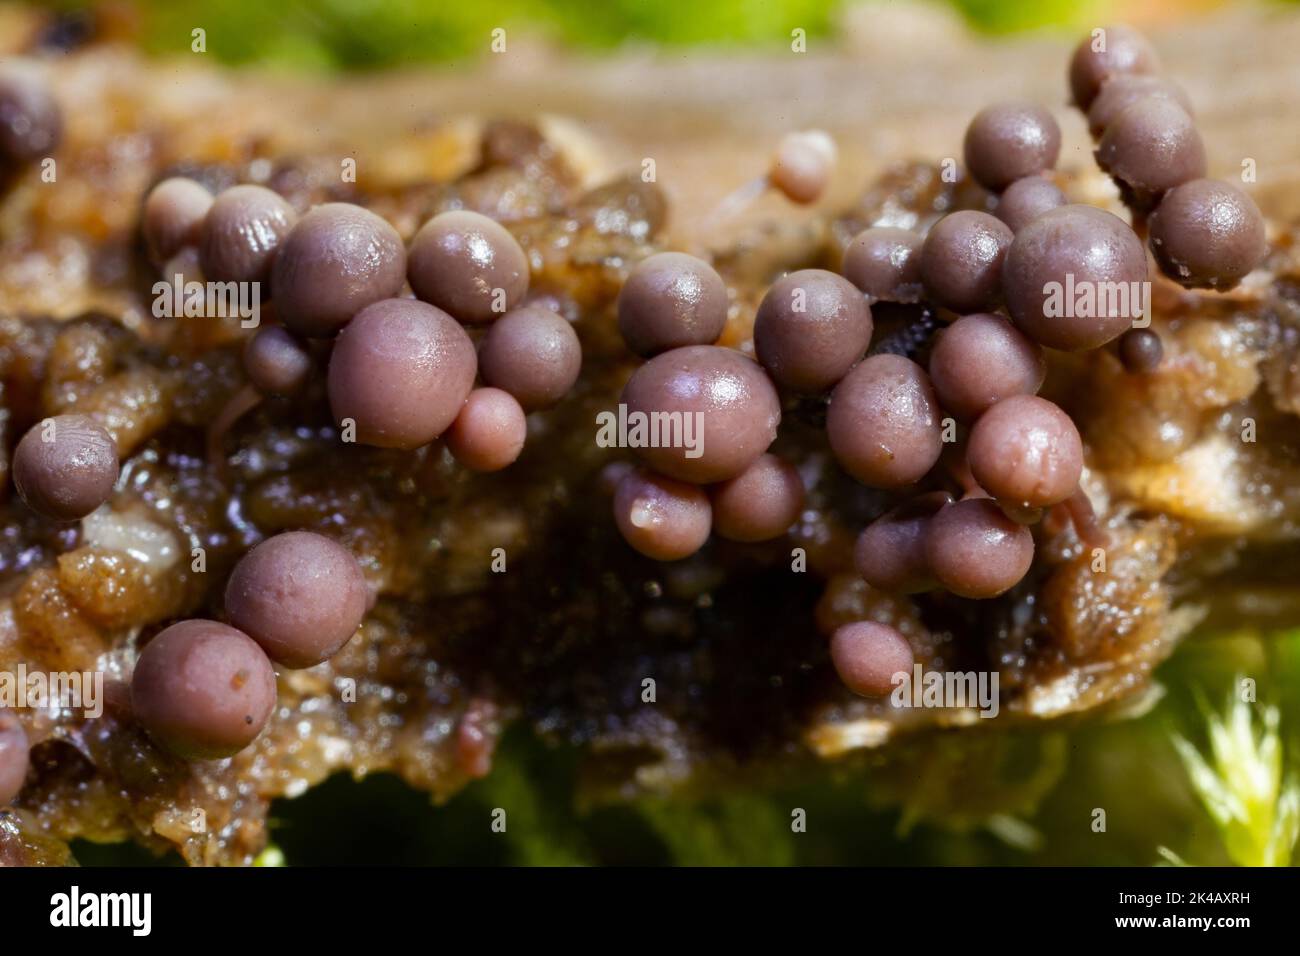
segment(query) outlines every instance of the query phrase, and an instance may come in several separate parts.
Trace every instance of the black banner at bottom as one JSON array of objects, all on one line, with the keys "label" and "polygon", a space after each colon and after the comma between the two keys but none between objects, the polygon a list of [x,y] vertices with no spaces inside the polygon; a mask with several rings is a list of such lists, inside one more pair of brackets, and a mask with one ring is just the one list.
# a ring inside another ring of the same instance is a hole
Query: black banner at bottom
[{"label": "black banner at bottom", "polygon": [[1107,937],[1181,938],[1191,933],[1228,940],[1259,929],[1277,934],[1290,925],[1296,886],[1292,870],[1156,868],[1148,869],[395,869],[272,869],[230,870],[126,869],[0,870],[8,941],[90,934],[116,943],[201,941],[214,931],[230,942],[241,923],[250,932],[249,943],[363,943],[428,933],[430,926],[445,923],[454,936],[478,935],[495,942],[517,933],[530,943],[546,928],[588,938],[597,930],[692,934],[723,932],[734,941],[763,937],[786,926],[867,933],[872,943],[889,936],[973,942],[1040,930],[1053,931],[1053,940]]}]

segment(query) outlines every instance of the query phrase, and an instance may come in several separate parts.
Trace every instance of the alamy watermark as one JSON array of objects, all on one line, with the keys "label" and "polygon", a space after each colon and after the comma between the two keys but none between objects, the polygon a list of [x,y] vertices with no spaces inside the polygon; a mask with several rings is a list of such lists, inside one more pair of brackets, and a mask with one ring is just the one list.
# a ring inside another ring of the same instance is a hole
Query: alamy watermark
[{"label": "alamy watermark", "polygon": [[81,712],[87,718],[96,719],[103,715],[104,691],[104,674],[100,671],[70,672],[29,671],[24,663],[20,663],[16,671],[0,671],[0,709],[57,709]]},{"label": "alamy watermark", "polygon": [[1124,317],[1133,320],[1135,327],[1146,327],[1149,323],[1151,303],[1151,285],[1150,281],[1114,282],[1076,280],[1073,273],[1066,273],[1064,282],[1050,281],[1044,285],[1043,315],[1047,318],[1115,318]]},{"label": "alamy watermark", "polygon": [[241,327],[247,329],[257,328],[260,323],[261,282],[257,281],[241,282],[187,281],[181,273],[176,273],[171,281],[161,280],[152,286],[154,300],[151,313],[157,318],[239,318]]},{"label": "alamy watermark", "polygon": [[895,708],[978,708],[980,718],[995,718],[999,712],[999,673],[995,671],[923,671],[922,664],[915,664],[912,673],[900,671],[892,675],[891,682],[894,686],[890,699]]},{"label": "alamy watermark", "polygon": [[50,899],[51,910],[49,920],[51,926],[57,928],[129,928],[136,937],[150,936],[151,924],[152,894],[147,892],[81,892],[79,885],[72,885],[68,892],[53,894]]},{"label": "alamy watermark", "polygon": [[629,411],[625,404],[619,403],[617,412],[605,410],[596,415],[597,432],[596,445],[602,448],[683,448],[687,459],[699,459],[703,454],[703,412]]}]

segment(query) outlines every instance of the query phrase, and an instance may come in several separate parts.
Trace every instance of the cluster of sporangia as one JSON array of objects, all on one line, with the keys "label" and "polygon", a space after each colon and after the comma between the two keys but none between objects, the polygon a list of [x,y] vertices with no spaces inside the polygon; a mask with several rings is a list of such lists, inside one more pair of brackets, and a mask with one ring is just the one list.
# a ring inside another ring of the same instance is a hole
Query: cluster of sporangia
[{"label": "cluster of sporangia", "polygon": [[[711,532],[745,543],[785,534],[801,513],[805,487],[793,466],[768,453],[781,419],[781,395],[830,396],[826,427],[833,456],[849,474],[870,487],[899,490],[915,486],[940,464],[946,415],[965,425],[964,441],[942,458],[962,497],[938,490],[920,494],[863,530],[856,549],[857,568],[871,586],[901,594],[940,588],[974,600],[1001,595],[1024,577],[1035,553],[1031,527],[1048,508],[1063,508],[1083,539],[1101,540],[1080,484],[1082,439],[1066,412],[1036,395],[1045,375],[1043,347],[1079,352],[1117,342],[1119,357],[1133,374],[1149,373],[1161,362],[1161,340],[1126,314],[1059,314],[1046,308],[1049,286],[1143,283],[1148,275],[1145,249],[1133,227],[1102,209],[1070,203],[1049,178],[1061,144],[1051,113],[1035,105],[1003,104],[980,111],[967,130],[964,155],[970,175],[997,197],[993,213],[959,210],[939,220],[924,237],[896,228],[870,228],[851,241],[839,274],[807,269],[780,278],[763,298],[754,323],[755,360],[716,344],[729,310],[726,286],[708,263],[677,252],[651,256],[632,272],[618,299],[619,328],[632,351],[646,358],[622,392],[627,411],[702,422],[702,441],[636,447],[647,468],[624,472],[613,496],[616,524],[631,546],[657,560],[682,559],[702,547]],[[557,403],[578,378],[582,352],[569,322],[545,308],[522,305],[530,275],[525,252],[503,226],[474,212],[443,212],[424,225],[407,250],[390,223],[356,204],[327,203],[298,218],[284,198],[260,186],[238,185],[215,197],[194,180],[167,179],[144,203],[143,230],[154,263],[168,268],[187,254],[211,282],[256,282],[269,289],[278,323],[258,330],[243,353],[248,379],[261,395],[299,392],[313,366],[306,339],[333,339],[326,385],[335,419],[361,443],[412,450],[439,438],[466,467],[490,472],[514,462],[526,438],[525,412]],[[274,666],[309,667],[334,655],[357,630],[370,599],[353,555],[322,535],[293,531],[264,541],[238,563],[225,594],[226,623],[195,619],[167,627],[143,648],[132,679],[133,712],[156,740],[182,757],[231,756],[257,737],[276,701]],[[1140,34],[1118,26],[1097,32],[1076,50],[1068,72],[1073,95],[1098,139],[1097,161],[1116,181],[1164,274],[1186,287],[1229,290],[1264,258],[1265,242],[1261,213],[1241,190],[1205,178],[1205,153],[1183,92],[1157,75],[1157,57]],[[87,416],[65,415],[36,424],[15,449],[12,471],[18,492],[33,510],[57,520],[78,520],[108,500],[118,477],[118,453],[111,433]],[[0,72],[0,166],[6,174],[55,150],[62,127],[56,102],[32,71]],[[832,635],[832,660],[847,686],[867,696],[888,694],[894,673],[910,672],[915,655],[901,632],[876,622],[856,622]],[[930,349],[928,369],[899,354],[867,354],[873,330],[871,304],[923,302],[950,321]],[[816,132],[787,136],[761,186],[773,186],[795,202],[812,202],[823,192],[834,162],[834,144]],[[27,740],[13,716],[0,714],[0,804],[17,793],[27,769]],[[463,325],[487,327],[477,351]]]},{"label": "cluster of sporangia", "polygon": [[[300,217],[279,194],[256,185],[236,185],[215,197],[197,181],[176,177],[155,185],[143,205],[142,230],[151,258],[167,275],[220,283],[257,283],[261,298],[272,301],[277,324],[264,325],[247,343],[242,360],[255,397],[231,400],[236,415],[265,395],[291,395],[301,391],[314,367],[308,339],[332,340],[326,382],[329,402],[344,439],[386,448],[415,449],[440,438],[458,462],[475,471],[498,471],[517,460],[526,438],[526,412],[554,405],[573,387],[582,365],[579,339],[566,319],[544,307],[522,304],[529,288],[529,259],[516,239],[494,220],[469,211],[442,212],[423,225],[407,249],[391,224],[359,205],[321,204]],[[241,558],[224,593],[227,623],[195,619],[169,626],[147,642],[138,660],[130,687],[134,715],[159,743],[186,759],[232,756],[258,736],[276,702],[273,664],[288,668],[312,667],[337,653],[356,631],[371,600],[359,564],[343,546],[316,533],[290,532],[267,539]],[[34,425],[15,448],[12,467],[16,490],[31,509],[55,521],[78,521],[109,500],[118,479],[120,455],[111,432],[89,416],[68,414]],[[57,103],[33,70],[0,72],[0,160],[26,166],[55,148],[61,124]],[[16,718],[0,714],[0,804],[16,794],[27,768],[27,741]],[[465,326],[483,329],[477,349]]]},{"label": "cluster of sporangia", "polygon": [[[1070,203],[1050,178],[1062,141],[1052,114],[1036,104],[1008,103],[982,109],[965,132],[965,163],[971,176],[996,197],[993,213],[965,210],[945,215],[923,236],[898,228],[868,228],[846,247],[840,274],[814,269],[790,273],[773,284],[758,308],[752,335],[757,362],[715,343],[723,327],[728,302],[722,280],[705,262],[673,252],[650,257],[633,272],[619,297],[619,324],[630,348],[649,359],[632,375],[622,396],[628,412],[701,414],[704,448],[696,458],[681,447],[638,447],[645,468],[622,475],[615,494],[615,520],[629,544],[657,560],[681,559],[703,546],[712,531],[738,542],[766,540],[784,534],[800,515],[804,490],[797,470],[766,451],[777,435],[782,395],[830,396],[825,429],[834,458],[852,477],[872,488],[903,490],[916,486],[939,467],[959,492],[921,492],[862,531],[855,550],[856,568],[872,587],[902,595],[940,588],[967,599],[988,599],[1004,593],[1026,576],[1036,551],[1031,527],[1050,509],[1059,509],[1086,543],[1106,540],[1079,485],[1084,458],[1080,435],[1066,411],[1036,394],[1045,378],[1044,347],[1074,352],[1114,346],[1130,374],[1149,374],[1162,361],[1161,339],[1147,328],[1134,328],[1149,268],[1145,248],[1134,227],[1104,209]],[[1116,26],[1093,34],[1075,53],[1068,72],[1073,95],[1099,139],[1096,159],[1115,180],[1165,275],[1186,287],[1228,290],[1261,262],[1266,250],[1263,219],[1252,201],[1236,187],[1205,179],[1205,153],[1180,89],[1155,74],[1156,54],[1137,32]],[[873,621],[842,626],[831,638],[832,661],[849,688],[868,697],[889,694],[895,672],[911,672],[914,652],[900,631]],[[947,322],[930,349],[927,368],[900,354],[868,355],[874,303],[925,303]],[[1129,307],[1106,306],[1098,290],[1132,290]],[[943,422],[962,423],[961,439],[945,453]],[[1092,291],[1094,303],[1078,308],[1072,289]]]}]

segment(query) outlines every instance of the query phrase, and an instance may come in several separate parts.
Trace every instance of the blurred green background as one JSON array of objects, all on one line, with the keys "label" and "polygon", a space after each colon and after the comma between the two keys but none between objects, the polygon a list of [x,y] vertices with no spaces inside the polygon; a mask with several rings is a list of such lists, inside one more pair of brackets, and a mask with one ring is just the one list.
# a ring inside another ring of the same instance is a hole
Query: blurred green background
[{"label": "blurred green background", "polygon": [[[1198,864],[1241,862],[1251,854],[1226,849],[1246,824],[1215,821],[1174,746],[1175,734],[1206,751],[1213,731],[1208,712],[1222,709],[1239,673],[1259,679],[1259,702],[1279,707],[1282,757],[1294,769],[1300,722],[1300,637],[1297,633],[1197,635],[1158,674],[1168,693],[1147,715],[1135,720],[962,740],[962,748],[978,747],[977,760],[953,746],[954,735],[938,738],[911,758],[868,770],[829,765],[773,790],[743,789],[696,798],[648,799],[580,812],[575,792],[579,752],[541,743],[520,727],[506,736],[492,773],[440,808],[387,774],[356,783],[342,776],[274,809],[270,864],[595,864],[772,865],[799,864],[1156,864],[1164,856]],[[227,0],[219,3],[194,0],[111,0],[107,3],[53,3],[72,23],[91,6],[117,31],[161,55],[186,48],[195,25],[221,38],[209,51],[228,62],[311,70],[358,70],[480,57],[496,27],[593,56],[629,44],[755,48],[788,44],[792,28],[832,39],[847,4],[814,0],[497,0],[493,2],[423,2],[419,0]],[[1172,18],[1216,3],[1149,0],[1137,4],[1087,0],[950,0],[972,27],[992,34],[1033,29],[1069,31],[1117,17],[1139,22]],[[82,864],[180,864],[175,857],[158,860],[137,848],[79,843],[73,847]],[[1279,830],[1256,841],[1288,841],[1292,809],[1262,800],[1240,810],[1254,823]],[[1246,756],[1230,754],[1210,766],[1247,787],[1252,766]],[[508,808],[509,831],[494,834],[488,824],[493,807]],[[795,806],[808,811],[807,833],[792,833],[789,814]],[[1105,833],[1093,827],[1097,807],[1106,810]]]},{"label": "blurred green background", "polygon": [[[493,29],[500,27],[571,48],[598,51],[636,42],[672,46],[699,44],[734,47],[788,44],[791,29],[802,27],[810,38],[830,36],[852,0],[499,0],[271,0],[98,0],[91,2],[67,1],[44,5],[61,10],[109,9],[120,24],[138,25],[144,46],[160,54],[189,46],[190,30],[199,25],[221,41],[210,45],[212,54],[232,62],[332,69],[360,69],[451,60],[483,54]],[[991,33],[1033,29],[1073,29],[1119,17],[1135,24],[1219,5],[1213,0],[934,0],[957,10],[974,28]]]}]

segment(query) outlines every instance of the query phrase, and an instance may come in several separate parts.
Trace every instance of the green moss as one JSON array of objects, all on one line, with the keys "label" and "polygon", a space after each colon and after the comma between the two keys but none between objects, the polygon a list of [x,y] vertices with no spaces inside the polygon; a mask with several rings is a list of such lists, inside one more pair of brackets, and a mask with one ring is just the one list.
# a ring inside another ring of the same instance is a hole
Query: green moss
[{"label": "green moss", "polygon": [[[505,29],[507,41],[543,37],[574,49],[607,50],[626,44],[650,43],[668,47],[695,45],[777,47],[788,46],[793,28],[803,29],[808,38],[832,36],[845,0],[606,0],[485,0],[475,3],[447,3],[430,0],[283,0],[273,3],[257,0],[137,0],[145,49],[159,55],[188,54],[194,29],[206,31],[207,53],[225,62],[302,69],[362,69],[466,59],[487,54],[495,29]],[[1116,5],[1110,0],[948,0],[975,28],[998,33],[1052,26],[1076,29],[1107,20]],[[95,0],[66,0],[53,6],[65,8],[95,6]]]},{"label": "green moss", "polygon": [[953,4],[965,15],[969,22],[988,32],[1005,33],[1048,27],[1092,27],[1108,22],[1114,15],[1115,4],[1099,0],[953,0]]},{"label": "green moss", "polygon": [[714,800],[691,802],[650,799],[639,802],[638,808],[664,843],[673,862],[685,866],[784,866],[796,862],[796,834],[792,829],[792,813],[769,797],[759,793],[741,793]]},{"label": "green moss", "polygon": [[[541,36],[574,48],[609,49],[625,43],[645,42],[671,46],[694,44],[786,44],[794,27],[803,28],[809,37],[828,34],[838,3],[821,0],[718,0],[703,4],[681,0],[606,0],[595,5],[587,0],[496,0],[478,3],[441,3],[428,0],[387,0],[383,4],[356,0],[292,0],[270,4],[259,0],[226,0],[218,5],[204,0],[138,0],[145,49],[159,55],[189,54],[195,28],[206,31],[206,53],[226,62],[300,68],[362,69],[468,58],[488,54],[495,29],[505,29],[507,42]],[[94,2],[59,3],[61,7],[87,7]]]}]

